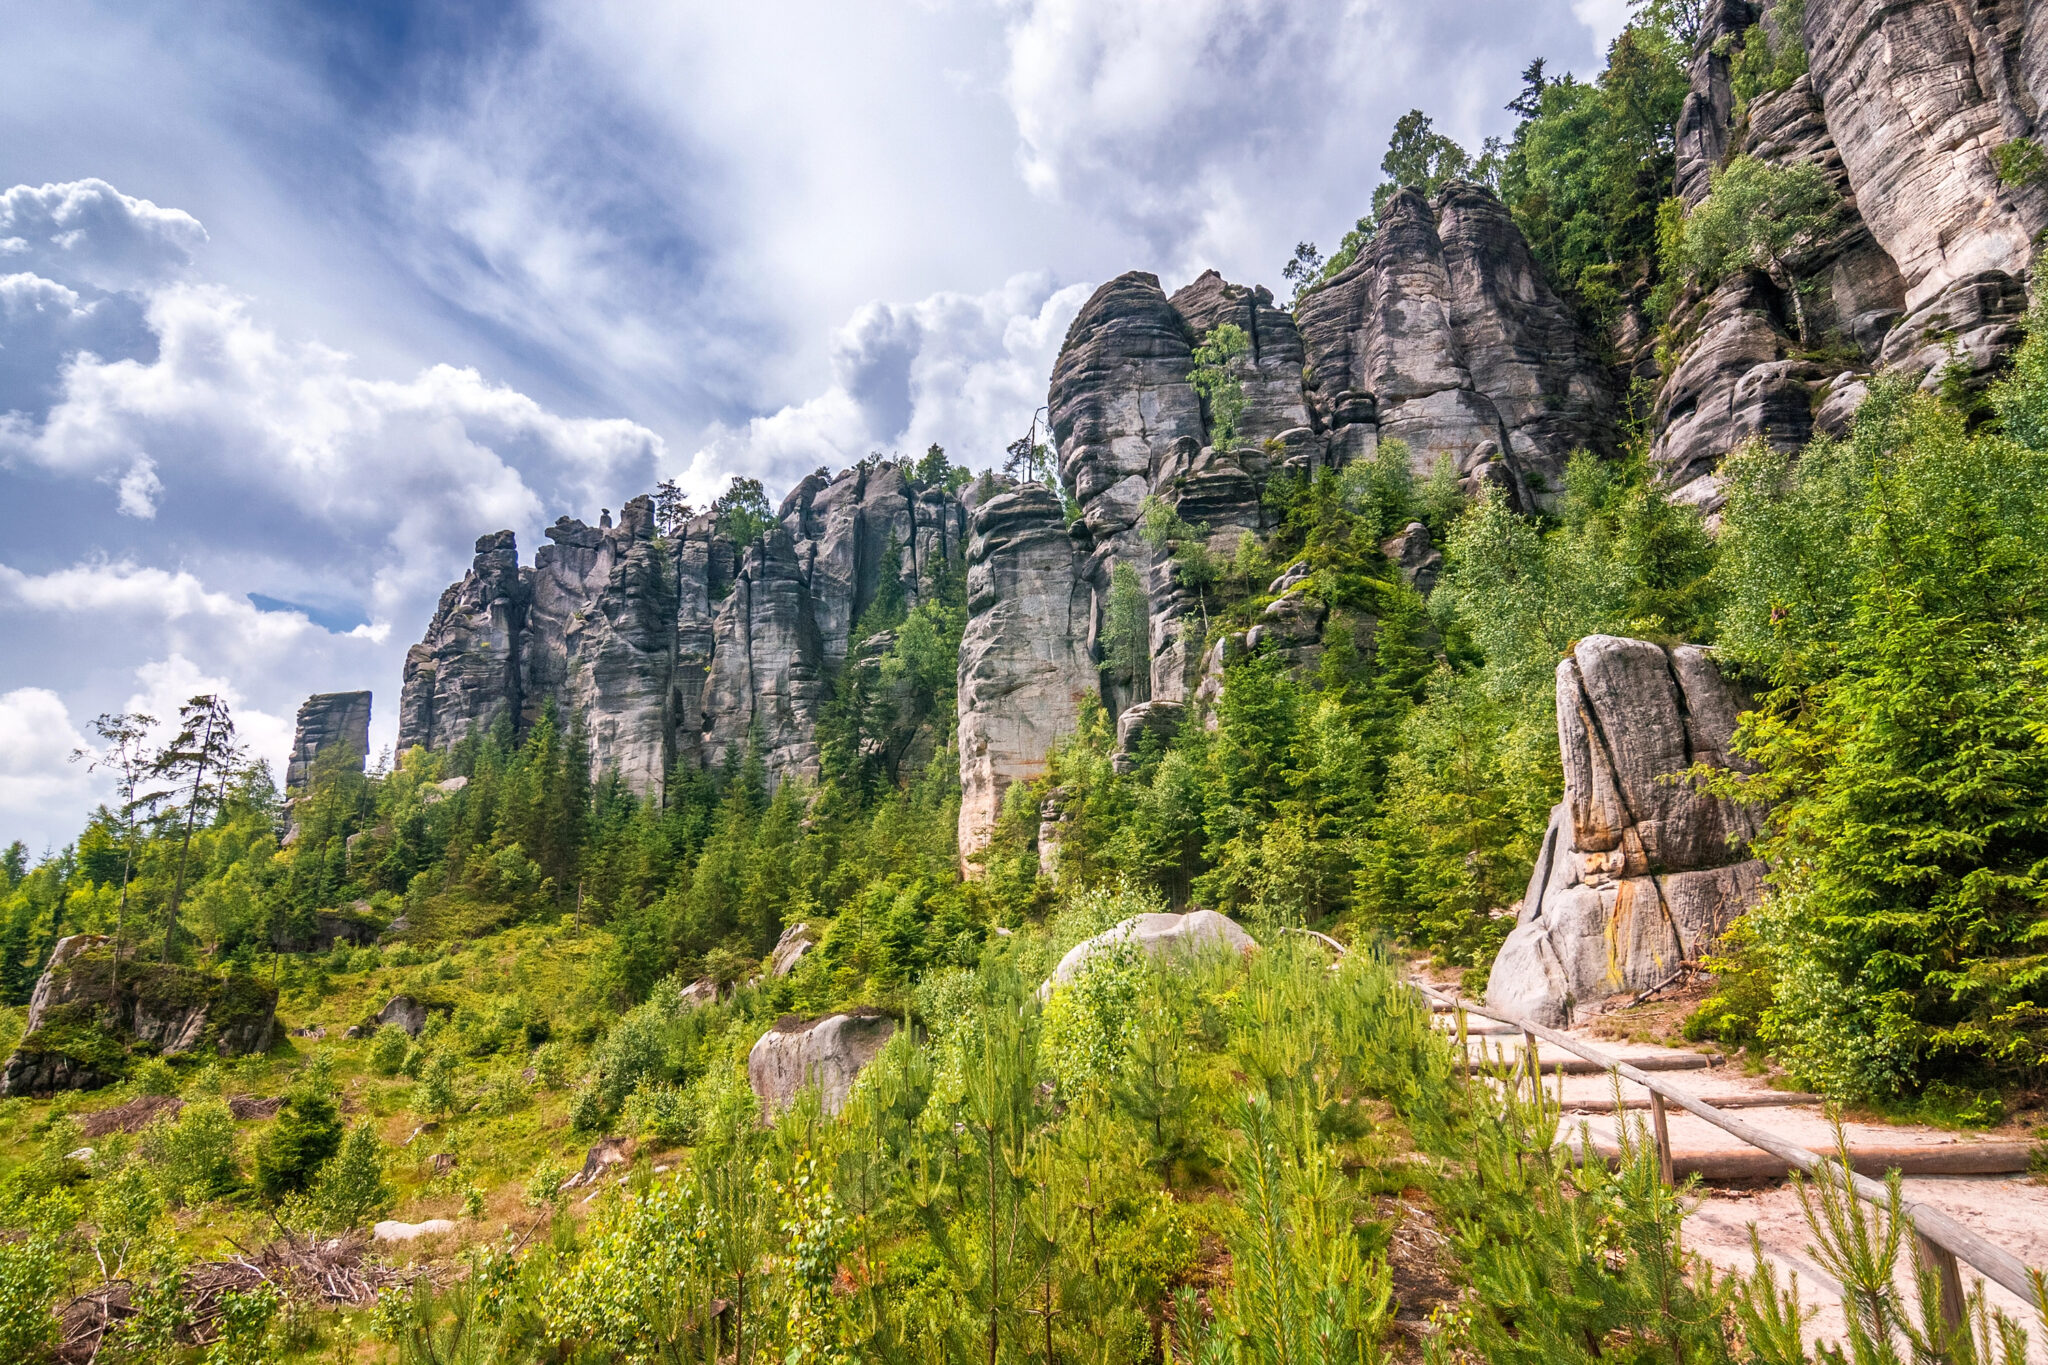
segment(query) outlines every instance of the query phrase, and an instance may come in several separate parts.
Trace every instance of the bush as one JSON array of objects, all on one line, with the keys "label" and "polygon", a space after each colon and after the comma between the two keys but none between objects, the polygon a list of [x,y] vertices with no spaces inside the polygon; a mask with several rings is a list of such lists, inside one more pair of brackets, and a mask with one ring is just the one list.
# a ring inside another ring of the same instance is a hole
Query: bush
[{"label": "bush", "polygon": [[153,1169],[158,1186],[173,1206],[202,1203],[233,1191],[240,1179],[236,1156],[236,1127],[227,1104],[212,1100],[188,1104],[175,1121],[159,1121],[144,1131],[140,1144],[141,1157]]},{"label": "bush", "polygon": [[255,1185],[261,1197],[273,1202],[305,1188],[322,1165],[332,1158],[342,1142],[343,1131],[331,1081],[331,1065],[324,1056],[317,1059],[304,1078],[289,1091],[275,1124],[257,1145],[254,1167]]},{"label": "bush", "polygon": [[350,1130],[332,1160],[323,1168],[308,1200],[321,1229],[338,1232],[363,1227],[388,1213],[395,1206],[396,1193],[385,1180],[386,1147],[370,1124],[364,1121]]},{"label": "bush", "polygon": [[411,1036],[400,1025],[387,1023],[380,1028],[374,1037],[369,1052],[370,1066],[379,1073],[388,1076],[398,1074],[404,1064],[412,1044]]},{"label": "bush", "polygon": [[178,1076],[168,1061],[161,1057],[151,1057],[139,1064],[132,1073],[138,1094],[148,1096],[174,1096],[179,1093],[180,1085]]}]

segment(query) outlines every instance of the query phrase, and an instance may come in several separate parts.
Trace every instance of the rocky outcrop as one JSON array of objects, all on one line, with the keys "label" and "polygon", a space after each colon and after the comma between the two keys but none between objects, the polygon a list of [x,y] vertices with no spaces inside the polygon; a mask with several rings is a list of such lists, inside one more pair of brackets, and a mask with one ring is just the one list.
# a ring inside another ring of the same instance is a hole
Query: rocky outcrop
[{"label": "rocky outcrop", "polygon": [[361,771],[368,754],[372,694],[366,691],[312,695],[297,711],[293,746],[286,769],[285,790],[289,798],[306,792],[317,761],[324,752],[329,763],[339,761],[351,764],[355,771]]},{"label": "rocky outcrop", "polygon": [[594,781],[614,772],[629,792],[660,799],[672,768],[716,766],[758,740],[771,779],[818,775],[815,723],[860,617],[893,584],[911,606],[960,570],[967,510],[958,496],[917,483],[897,464],[882,462],[803,479],[785,500],[774,525],[739,553],[708,515],[685,517],[661,530],[649,497],[629,500],[614,527],[608,512],[595,527],[565,516],[555,521],[531,568],[520,568],[512,532],[482,538],[472,571],[445,593],[424,640],[407,654],[399,747],[446,748],[506,720],[521,738],[552,708],[559,727],[580,729]]},{"label": "rocky outcrop", "polygon": [[65,1089],[87,1089],[110,1083],[126,1069],[131,1048],[155,1055],[174,1055],[204,1049],[226,1056],[267,1050],[275,1025],[276,994],[245,974],[219,975],[190,968],[125,959],[117,976],[106,939],[93,935],[77,935],[59,941],[33,990],[24,1034],[0,1070],[0,1095],[42,1094]]},{"label": "rocky outcrop", "polygon": [[1557,670],[1559,731],[1566,781],[1513,929],[1491,969],[1486,1000],[1507,1011],[1554,1025],[1595,1012],[1612,996],[1657,985],[1682,962],[1695,962],[1761,890],[1763,869],[1745,850],[1761,826],[1756,810],[1707,795],[1672,777],[1695,765],[1739,767],[1730,742],[1747,698],[1722,676],[1707,649],[1593,635],[1581,641]]},{"label": "rocky outcrop", "polygon": [[1125,947],[1155,961],[1186,961],[1204,952],[1241,953],[1257,950],[1258,944],[1231,919],[1213,910],[1196,910],[1184,914],[1150,913],[1131,917],[1069,949],[1039,991],[1042,998],[1058,987],[1069,984],[1086,970],[1090,962],[1101,955]]},{"label": "rocky outcrop", "polygon": [[773,776],[818,776],[817,719],[830,692],[824,648],[809,589],[788,530],[776,526],[747,549],[734,584],[715,621],[712,664],[704,702],[704,750],[707,763],[715,768],[756,744]]},{"label": "rocky outcrop", "polygon": [[960,855],[970,868],[989,842],[1008,784],[1037,777],[1055,740],[1076,730],[1083,701],[1100,694],[1097,670],[1088,650],[1094,625],[1092,592],[1083,578],[1084,561],[1065,526],[1058,499],[1040,485],[1028,485],[997,496],[977,508],[968,548],[968,622],[962,644],[958,677],[959,754],[962,794],[958,836]]},{"label": "rocky outcrop", "polygon": [[[1131,271],[1099,287],[1072,322],[1050,380],[1049,415],[1062,480],[1082,509],[1083,520],[1095,543],[1128,543],[1155,471],[1178,440],[1206,444],[1201,404],[1189,380],[1195,336],[1189,324],[1166,298],[1155,275]],[[1134,550],[1124,556],[1138,563]]]},{"label": "rocky outcrop", "polygon": [[1311,423],[1301,376],[1306,354],[1292,315],[1276,305],[1269,289],[1231,284],[1212,269],[1172,295],[1168,303],[1182,318],[1197,341],[1222,324],[1233,324],[1245,332],[1250,348],[1229,365],[1243,387],[1247,403],[1236,424],[1239,445],[1261,450],[1268,440],[1282,440],[1288,433],[1306,432]]},{"label": "rocky outcrop", "polygon": [[[1737,153],[1777,165],[1819,165],[1836,185],[1840,203],[1832,229],[1795,249],[1777,283],[1756,274],[1723,282],[1707,297],[1682,300],[1673,318],[1676,360],[1654,403],[1652,460],[1681,498],[1714,513],[1721,503],[1718,462],[1743,442],[1759,437],[1788,450],[1816,431],[1841,435],[1875,371],[1904,374],[1930,390],[1945,384],[1984,387],[2018,343],[2034,240],[2048,220],[2048,187],[2001,183],[1994,153],[2013,137],[2038,136],[2048,22],[2036,8],[1997,3],[1963,7],[1938,0],[1808,0],[1800,33],[1763,33],[1778,21],[1744,0],[1715,0],[1704,19],[1678,135],[1676,191],[1690,208],[1706,198],[1714,171]],[[1810,69],[1784,90],[1762,93],[1741,108],[1729,83],[1729,59],[1749,42],[1805,42]],[[1790,291],[1796,291],[1807,325],[1800,336]]]},{"label": "rocky outcrop", "polygon": [[451,747],[474,733],[487,733],[500,719],[516,724],[521,714],[520,655],[526,632],[529,591],[521,578],[514,533],[501,531],[478,538],[472,569],[444,592],[424,639],[407,651],[401,691],[399,749],[418,746],[432,750]]},{"label": "rocky outcrop", "polygon": [[1376,440],[1401,439],[1421,474],[1447,458],[1469,483],[1498,482],[1524,507],[1546,505],[1561,488],[1562,467],[1574,449],[1611,450],[1614,438],[1612,385],[1573,316],[1549,287],[1499,200],[1482,187],[1454,182],[1430,202],[1411,189],[1398,193],[1382,208],[1377,234],[1355,263],[1305,298],[1295,309],[1311,372],[1310,389],[1320,425],[1335,432],[1370,426]]},{"label": "rocky outcrop", "polygon": [[835,1115],[844,1105],[860,1072],[876,1057],[896,1031],[895,1021],[881,1013],[860,1012],[834,1015],[811,1024],[792,1016],[783,1020],[756,1042],[748,1056],[749,1083],[769,1117],[789,1106],[806,1086],[817,1085],[825,1114]]}]

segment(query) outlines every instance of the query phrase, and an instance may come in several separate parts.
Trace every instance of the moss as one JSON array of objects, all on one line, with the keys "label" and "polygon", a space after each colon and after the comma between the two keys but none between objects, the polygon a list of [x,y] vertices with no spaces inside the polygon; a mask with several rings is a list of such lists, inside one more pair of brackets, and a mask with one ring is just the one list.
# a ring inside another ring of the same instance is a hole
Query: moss
[{"label": "moss", "polygon": [[25,1055],[64,1057],[108,1075],[119,1075],[126,1069],[127,1055],[120,1039],[89,1016],[67,1013],[61,1017],[54,1018],[21,1040],[17,1049]]}]

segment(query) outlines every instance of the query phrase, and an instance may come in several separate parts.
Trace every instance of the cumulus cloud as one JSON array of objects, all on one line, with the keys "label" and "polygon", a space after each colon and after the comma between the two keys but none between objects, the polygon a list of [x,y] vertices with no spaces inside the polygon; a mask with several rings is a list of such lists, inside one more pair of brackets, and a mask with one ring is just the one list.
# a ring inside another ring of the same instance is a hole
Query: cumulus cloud
[{"label": "cumulus cloud", "polygon": [[[83,763],[70,762],[71,751],[88,743],[72,721],[63,699],[53,690],[41,687],[24,687],[0,694],[0,818],[7,819],[6,839],[20,832],[39,839],[31,853],[41,853],[46,843],[68,835],[73,813],[88,806],[104,782],[96,782]],[[51,811],[64,812],[64,836],[43,828]]]},{"label": "cumulus cloud", "polygon": [[698,497],[715,490],[730,469],[756,470],[785,485],[820,465],[837,467],[875,450],[915,455],[932,443],[945,445],[955,462],[978,468],[999,464],[1004,447],[1027,429],[1033,414],[1044,401],[1050,370],[1068,326],[1094,287],[1086,283],[1056,287],[1044,273],[1026,273],[978,295],[943,291],[906,305],[874,301],[861,306],[832,338],[834,381],[817,395],[736,428],[718,431],[695,455],[683,474]]},{"label": "cumulus cloud", "polygon": [[0,268],[83,282],[103,291],[139,289],[171,277],[191,262],[193,251],[208,239],[204,228],[192,215],[123,194],[103,180],[94,178],[59,184],[17,185],[0,194]]},{"label": "cumulus cloud", "polygon": [[1185,278],[1212,264],[1242,278],[1263,279],[1284,256],[1295,234],[1344,226],[1368,205],[1388,135],[1397,116],[1417,104],[1474,149],[1485,134],[1506,131],[1501,105],[1530,56],[1585,50],[1586,22],[1566,4],[1497,0],[1419,6],[1395,0],[1354,0],[1339,7],[1264,0],[1010,0],[1004,92],[1016,123],[1019,173],[1041,196],[1091,205],[1151,245],[1163,273]]},{"label": "cumulus cloud", "polygon": [[445,577],[452,556],[482,529],[532,525],[542,519],[543,497],[581,507],[608,497],[617,486],[643,482],[662,450],[660,438],[629,420],[565,418],[469,369],[435,365],[406,381],[374,379],[355,374],[348,356],[314,342],[291,342],[253,317],[247,301],[218,286],[179,283],[153,293],[145,317],[159,344],[156,361],[106,361],[87,352],[73,357],[63,374],[62,395],[39,427],[0,430],[0,456],[114,484],[121,512],[151,517],[166,498],[211,504],[295,509],[307,522],[379,542],[386,553],[375,574],[377,605],[385,611]]}]

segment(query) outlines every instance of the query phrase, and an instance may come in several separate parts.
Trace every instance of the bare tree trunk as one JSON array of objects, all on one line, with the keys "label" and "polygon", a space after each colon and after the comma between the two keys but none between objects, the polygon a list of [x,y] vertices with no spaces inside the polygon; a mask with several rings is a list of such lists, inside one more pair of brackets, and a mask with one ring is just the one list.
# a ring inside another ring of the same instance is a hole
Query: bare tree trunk
[{"label": "bare tree trunk", "polygon": [[166,964],[170,963],[173,939],[176,933],[177,919],[188,869],[190,845],[204,779],[215,720],[210,710],[200,747],[181,848],[179,867],[167,916],[162,961]]}]

